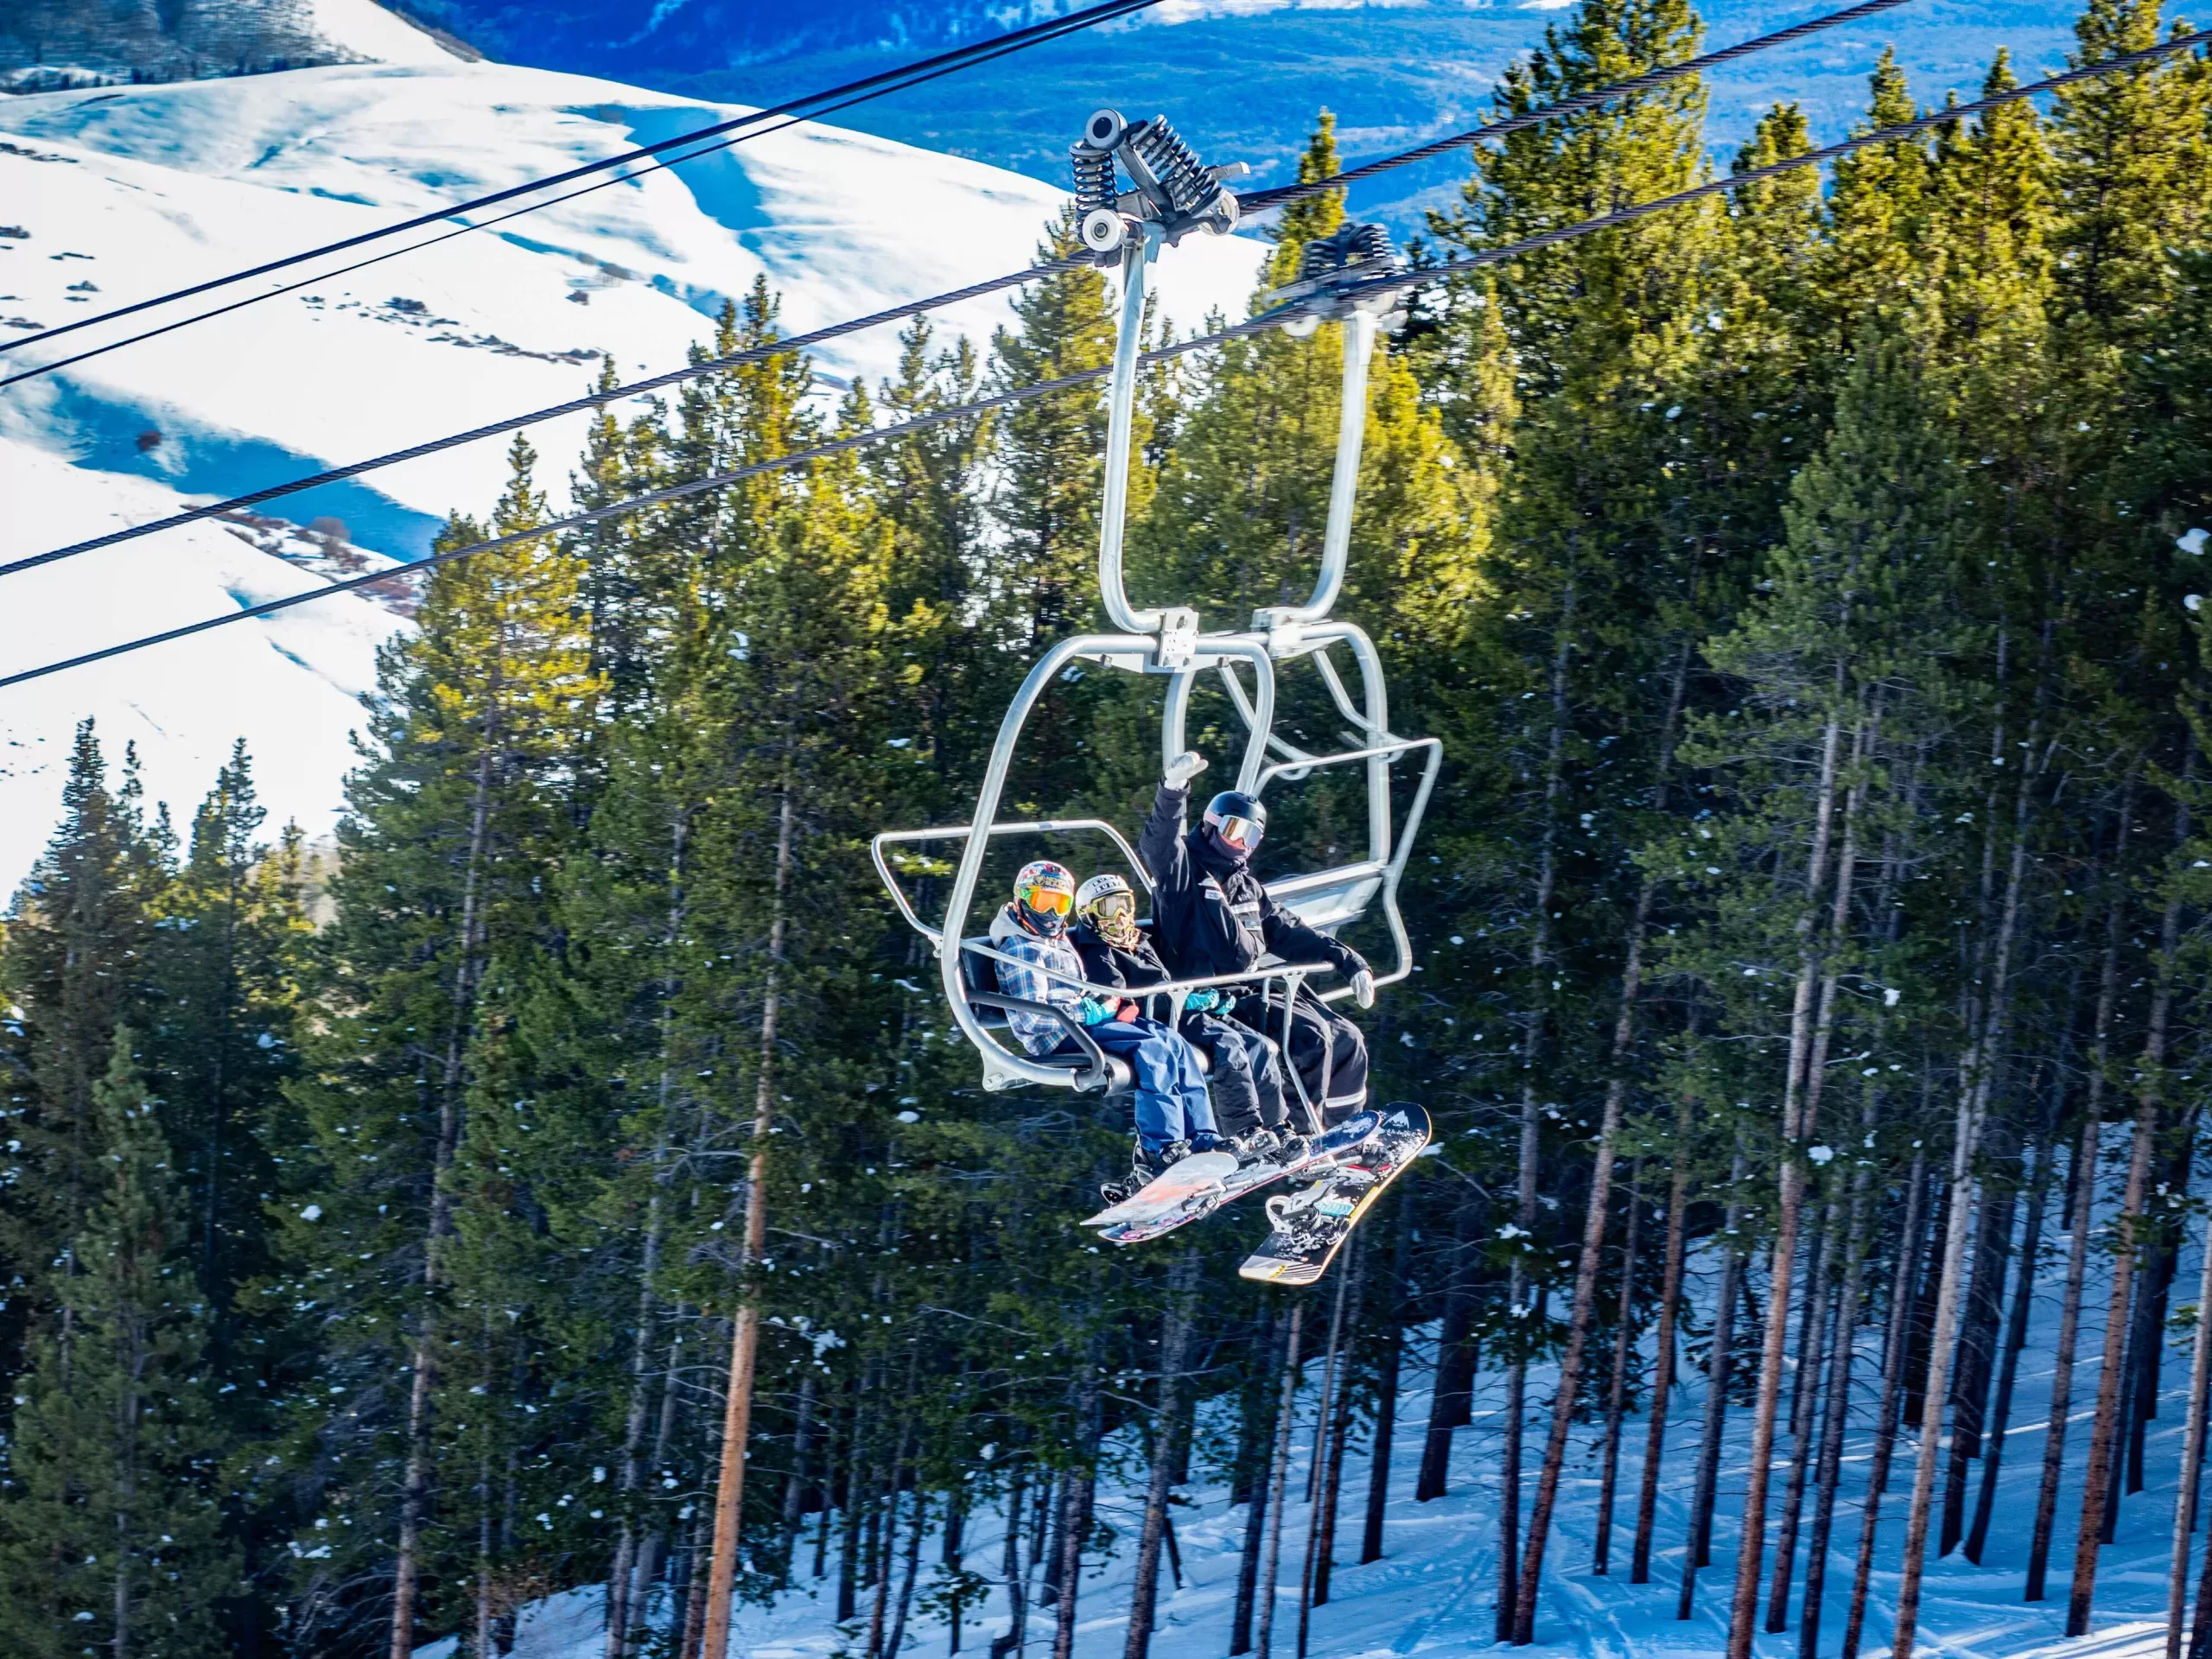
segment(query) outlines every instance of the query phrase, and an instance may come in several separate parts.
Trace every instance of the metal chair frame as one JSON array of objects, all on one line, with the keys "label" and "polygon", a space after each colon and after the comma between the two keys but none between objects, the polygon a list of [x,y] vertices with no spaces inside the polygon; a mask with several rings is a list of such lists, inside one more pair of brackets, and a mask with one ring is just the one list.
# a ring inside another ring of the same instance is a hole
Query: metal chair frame
[{"label": "metal chair frame", "polygon": [[[1154,880],[1121,830],[1100,818],[995,822],[1017,741],[1030,715],[1052,683],[1078,660],[1168,678],[1160,737],[1162,766],[1183,752],[1191,692],[1200,672],[1217,671],[1248,733],[1235,786],[1256,796],[1278,778],[1296,782],[1325,767],[1363,764],[1368,795],[1368,857],[1354,863],[1268,882],[1268,893],[1293,910],[1302,898],[1325,926],[1341,925],[1379,897],[1397,962],[1376,983],[1396,983],[1413,972],[1412,950],[1397,901],[1397,889],[1441,765],[1440,741],[1393,734],[1381,660],[1371,639],[1356,625],[1328,616],[1344,586],[1363,435],[1369,372],[1380,315],[1390,299],[1346,302],[1325,281],[1297,283],[1285,325],[1300,333],[1332,318],[1343,323],[1342,405],[1319,573],[1306,604],[1260,609],[1248,631],[1201,632],[1195,609],[1134,607],[1126,590],[1123,560],[1134,410],[1147,270],[1173,232],[1132,197],[1122,197],[1127,233],[1119,245],[1122,287],[1116,355],[1109,381],[1108,442],[1100,537],[1100,601],[1112,632],[1070,637],[1053,645],[1031,669],[1006,712],[987,761],[971,824],[878,834],[870,855],[902,918],[931,944],[953,1020],[982,1058],[985,1088],[1111,1086],[1111,1072],[1096,1043],[1061,1011],[971,990],[963,976],[962,953],[1019,963],[992,946],[963,938],[991,837],[1007,834],[1095,831],[1105,834],[1151,892]],[[1310,658],[1337,707],[1365,742],[1341,753],[1312,753],[1274,734],[1277,664]],[[1072,1033],[1090,1063],[1079,1069],[1052,1066],[998,1042],[976,1015],[976,1006],[1049,1012]],[[886,856],[896,845],[958,839],[963,844],[941,923],[932,927],[914,909]],[[1287,1051],[1298,989],[1328,965],[1263,963],[1256,972],[1178,980],[1146,989],[1147,997],[1168,994],[1173,1023],[1190,991],[1217,987],[1284,984],[1282,1045]],[[1390,767],[1415,750],[1427,759],[1402,830],[1393,836]],[[1361,697],[1355,702],[1329,653],[1338,644],[1349,649],[1360,674]],[[1112,989],[1023,963],[1056,981],[1111,995]],[[1351,994],[1344,985],[1318,995],[1332,1001]],[[1239,665],[1253,672],[1248,691]]]}]

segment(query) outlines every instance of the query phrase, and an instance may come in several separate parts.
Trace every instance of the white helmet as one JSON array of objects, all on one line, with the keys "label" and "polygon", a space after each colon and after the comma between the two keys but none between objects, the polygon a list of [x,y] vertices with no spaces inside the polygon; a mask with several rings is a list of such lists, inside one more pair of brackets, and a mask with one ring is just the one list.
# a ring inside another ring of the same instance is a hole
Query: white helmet
[{"label": "white helmet", "polygon": [[1105,873],[1093,876],[1083,883],[1076,894],[1076,914],[1110,944],[1130,946],[1136,942],[1135,898],[1129,883],[1119,874]]}]

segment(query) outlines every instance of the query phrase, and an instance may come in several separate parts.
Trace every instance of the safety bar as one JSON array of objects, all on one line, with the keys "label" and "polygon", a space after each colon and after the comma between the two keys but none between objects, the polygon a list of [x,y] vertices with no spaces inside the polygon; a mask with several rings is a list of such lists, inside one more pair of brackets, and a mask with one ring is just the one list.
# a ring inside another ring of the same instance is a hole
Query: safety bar
[{"label": "safety bar", "polygon": [[[870,842],[871,857],[878,874],[907,924],[941,950],[941,932],[921,920],[909,903],[885,857],[884,849],[887,845],[967,837],[974,833],[972,824],[879,833]],[[1085,818],[989,825],[986,834],[992,836],[1023,833],[1055,833],[1079,830],[1097,830],[1108,836],[1150,893],[1154,882],[1139,855],[1117,827],[1103,819]]]},{"label": "safety bar", "polygon": [[[1395,983],[1409,977],[1412,969],[1412,950],[1397,899],[1398,888],[1440,768],[1442,744],[1440,739],[1398,740],[1403,748],[1426,747],[1429,755],[1397,843],[1382,870],[1382,907],[1398,959],[1397,968],[1376,978],[1378,985]],[[1326,1002],[1351,994],[1349,986],[1317,994]],[[1371,767],[1389,764],[1382,757],[1370,755],[1367,763]]]},{"label": "safety bar", "polygon": [[1397,739],[1376,746],[1327,754],[1306,754],[1265,767],[1261,774],[1260,789],[1277,776],[1303,775],[1310,771],[1333,765],[1372,758],[1394,756],[1427,747],[1440,747],[1440,741],[1433,738]]},{"label": "safety bar", "polygon": [[1243,972],[1171,980],[1137,988],[1103,986],[1003,952],[992,946],[963,941],[963,950],[995,962],[1008,963],[1058,982],[1109,996],[1135,998],[1162,994],[1185,995],[1193,990],[1249,984],[1277,978],[1335,971],[1332,963],[1276,963],[1259,965]]}]

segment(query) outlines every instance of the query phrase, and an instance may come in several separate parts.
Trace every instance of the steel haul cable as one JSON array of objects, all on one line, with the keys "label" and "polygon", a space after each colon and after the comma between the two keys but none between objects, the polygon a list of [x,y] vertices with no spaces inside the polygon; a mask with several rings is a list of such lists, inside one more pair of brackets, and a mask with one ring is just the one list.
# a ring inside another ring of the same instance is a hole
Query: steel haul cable
[{"label": "steel haul cable", "polygon": [[904,85],[924,70],[943,73],[1147,10],[1160,0],[1106,0],[1105,3],[795,99],[459,203],[445,206],[404,220],[104,312],[0,345],[1,355],[103,323],[435,224],[460,213],[476,211],[788,115],[804,118],[810,107],[842,98],[839,109]]},{"label": "steel haul cable", "polygon": [[0,391],[238,310],[309,287],[318,286],[364,269],[621,184],[809,122],[892,92],[903,91],[1024,49],[1039,41],[1027,39],[960,63],[944,67],[891,86],[787,118],[776,126],[755,130],[707,145],[688,154],[658,159],[632,173],[621,174],[542,201],[525,205],[486,220],[463,224],[440,234],[237,300],[57,359],[0,377]]},{"label": "steel haul cable", "polygon": [[[804,334],[446,436],[0,564],[0,577],[149,535],[229,513],[552,419],[640,396],[690,379],[782,355],[850,334],[1058,274],[1083,262],[1072,259],[1052,262]],[[1241,202],[1271,207],[1442,152],[1438,146],[1451,147],[1584,111],[1709,67],[1802,38],[1809,34],[1904,3],[1908,0],[1869,0],[1866,3],[1730,48],[1507,118],[1487,127],[1319,181],[1240,198]]]},{"label": "steel haul cable", "polygon": [[[517,533],[443,551],[413,562],[0,677],[0,690],[83,666],[480,554],[551,536],[655,505],[987,411],[1096,382],[1112,372],[1103,366],[935,412],[908,422],[859,433],[794,454],[653,492]],[[1856,136],[1837,143],[1438,265],[1344,289],[1344,298],[1402,289],[1518,257],[1806,167],[1811,167],[2075,84],[2141,67],[2212,44],[2212,29],[2195,32],[2007,91]],[[1142,361],[1156,362],[1263,332],[1282,319],[1271,313],[1241,325],[1144,353]]]},{"label": "steel haul cable", "polygon": [[1501,118],[1485,125],[1345,169],[1328,177],[1243,194],[1239,200],[1244,211],[1254,212],[1286,205],[1348,186],[1402,167],[1438,158],[1474,143],[1589,111],[1815,35],[1834,27],[1858,22],[1908,3],[1910,0],[1866,0],[1864,3],[1675,64],[1662,66],[1633,79]]}]

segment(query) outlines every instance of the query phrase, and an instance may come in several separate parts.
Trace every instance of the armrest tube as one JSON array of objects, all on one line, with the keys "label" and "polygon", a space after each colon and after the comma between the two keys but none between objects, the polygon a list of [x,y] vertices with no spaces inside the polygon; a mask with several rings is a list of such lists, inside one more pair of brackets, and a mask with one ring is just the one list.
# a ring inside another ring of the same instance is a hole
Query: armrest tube
[{"label": "armrest tube", "polygon": [[1094,1086],[1103,1089],[1112,1083],[1112,1073],[1103,1052],[1081,1022],[1053,1005],[1005,996],[994,993],[969,992],[968,1000],[973,1004],[1002,1010],[1047,1016],[1061,1026],[1084,1052],[1090,1068],[1080,1075],[1080,1086],[1086,1090]]}]

